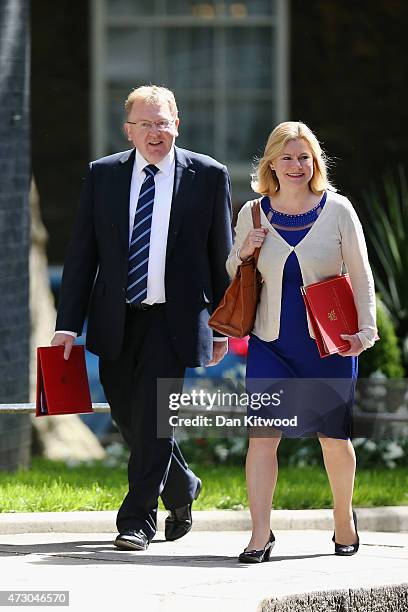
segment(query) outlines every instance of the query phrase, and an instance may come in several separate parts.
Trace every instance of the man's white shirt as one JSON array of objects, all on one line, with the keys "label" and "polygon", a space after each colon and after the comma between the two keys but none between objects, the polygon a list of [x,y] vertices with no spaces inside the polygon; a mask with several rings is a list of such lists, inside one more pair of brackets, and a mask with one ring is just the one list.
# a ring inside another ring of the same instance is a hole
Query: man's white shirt
[{"label": "man's white shirt", "polygon": [[[146,298],[142,301],[147,304],[162,303],[166,301],[164,280],[165,276],[165,265],[167,242],[175,172],[175,155],[173,146],[168,154],[158,163],[154,164],[159,170],[155,176],[155,197],[151,227]],[[149,164],[137,149],[133,168],[130,191],[129,212],[129,245],[132,236],[135,213],[142,184],[146,177],[144,169]]]}]

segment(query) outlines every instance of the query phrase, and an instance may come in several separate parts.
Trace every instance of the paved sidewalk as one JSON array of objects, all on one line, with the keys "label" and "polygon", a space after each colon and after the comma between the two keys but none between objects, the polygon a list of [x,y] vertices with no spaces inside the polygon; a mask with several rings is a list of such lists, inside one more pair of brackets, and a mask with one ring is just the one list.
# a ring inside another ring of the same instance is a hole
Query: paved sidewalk
[{"label": "paved sidewalk", "polygon": [[[404,612],[408,610],[408,569],[408,533],[381,533],[360,531],[361,546],[358,554],[348,558],[333,556],[332,531],[316,530],[275,530],[276,545],[270,562],[254,566],[239,564],[236,557],[248,542],[248,534],[241,531],[194,531],[177,542],[166,542],[160,532],[146,552],[121,552],[111,545],[115,533],[113,529],[107,533],[37,533],[0,535],[0,564],[1,590],[70,590],[70,611],[83,612],[95,609],[120,611],[126,609],[145,612],[256,612],[349,611],[370,612],[374,610]],[[375,589],[385,585],[395,585],[393,589]],[[52,606],[50,610],[64,609]]]}]

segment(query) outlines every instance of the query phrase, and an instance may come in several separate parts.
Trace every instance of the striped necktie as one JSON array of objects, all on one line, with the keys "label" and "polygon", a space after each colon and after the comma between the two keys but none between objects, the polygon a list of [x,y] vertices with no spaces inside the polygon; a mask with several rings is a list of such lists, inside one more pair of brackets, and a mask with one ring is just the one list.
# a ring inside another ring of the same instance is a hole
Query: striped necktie
[{"label": "striped necktie", "polygon": [[147,298],[147,283],[150,239],[151,227],[155,194],[155,174],[160,170],[155,166],[150,164],[145,167],[144,171],[146,175],[141,187],[135,214],[132,234],[129,249],[129,260],[127,290],[126,297],[129,302],[134,303],[140,303]]}]

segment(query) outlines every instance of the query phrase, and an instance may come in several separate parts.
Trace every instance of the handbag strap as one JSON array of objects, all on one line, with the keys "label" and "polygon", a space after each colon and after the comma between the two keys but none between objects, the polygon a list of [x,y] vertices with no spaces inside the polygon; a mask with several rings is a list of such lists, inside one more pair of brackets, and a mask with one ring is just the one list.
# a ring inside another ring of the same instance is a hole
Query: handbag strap
[{"label": "handbag strap", "polygon": [[[251,203],[251,211],[252,215],[253,227],[256,229],[261,227],[260,203],[260,201],[258,198]],[[253,254],[253,258],[256,266],[259,256],[260,252],[260,247],[257,247]]]}]

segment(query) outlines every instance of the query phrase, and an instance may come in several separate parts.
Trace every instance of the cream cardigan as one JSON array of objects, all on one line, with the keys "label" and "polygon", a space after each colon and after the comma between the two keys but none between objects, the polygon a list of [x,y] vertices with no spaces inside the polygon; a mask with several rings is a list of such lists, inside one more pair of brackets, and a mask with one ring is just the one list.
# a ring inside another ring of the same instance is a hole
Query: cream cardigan
[{"label": "cream cardigan", "polygon": [[[253,333],[263,340],[272,341],[279,337],[283,269],[288,256],[293,250],[296,254],[299,262],[304,286],[341,274],[344,263],[352,284],[358,315],[359,330],[358,335],[365,349],[373,346],[377,330],[376,325],[376,307],[374,283],[368,259],[365,240],[361,224],[351,203],[346,197],[328,190],[326,204],[318,218],[305,237],[294,247],[289,245],[272,226],[261,209],[261,225],[268,229],[258,260],[258,268],[264,280]],[[250,202],[247,202],[239,212],[234,243],[226,263],[227,271],[232,279],[240,262],[237,253],[252,226]],[[313,330],[308,317],[308,325],[310,336],[314,338]]]}]

